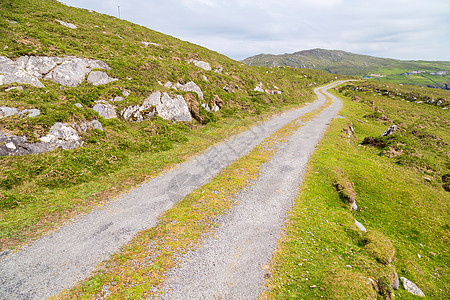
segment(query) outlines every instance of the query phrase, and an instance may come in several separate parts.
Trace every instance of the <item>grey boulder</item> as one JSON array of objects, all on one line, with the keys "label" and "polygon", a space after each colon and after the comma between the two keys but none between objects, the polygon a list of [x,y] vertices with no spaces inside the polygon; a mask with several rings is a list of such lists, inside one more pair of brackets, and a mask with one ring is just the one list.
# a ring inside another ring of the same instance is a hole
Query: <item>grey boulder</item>
[{"label": "grey boulder", "polygon": [[157,114],[164,119],[168,120],[177,121],[192,121],[192,117],[190,113],[189,109],[183,97],[177,94],[173,99],[166,93],[155,92],[148,98],[144,101],[144,106],[149,108],[154,106]]},{"label": "grey boulder", "polygon": [[380,136],[381,137],[385,136],[389,136],[393,134],[394,134],[398,127],[397,125],[392,125],[392,126],[385,130]]},{"label": "grey boulder", "polygon": [[212,70],[211,65],[207,62],[197,60],[193,59],[191,59],[187,62],[194,64],[194,65],[207,71],[208,71]]},{"label": "grey boulder", "polygon": [[103,101],[101,102],[97,102],[92,109],[97,112],[100,116],[106,119],[110,119],[118,117],[117,116],[115,109],[115,107],[108,103]]}]

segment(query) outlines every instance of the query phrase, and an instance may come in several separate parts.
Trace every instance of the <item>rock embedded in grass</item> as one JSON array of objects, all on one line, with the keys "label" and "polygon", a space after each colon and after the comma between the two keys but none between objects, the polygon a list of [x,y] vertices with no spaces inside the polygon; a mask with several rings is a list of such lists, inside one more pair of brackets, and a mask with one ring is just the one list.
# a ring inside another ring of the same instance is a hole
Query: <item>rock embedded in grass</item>
[{"label": "rock embedded in grass", "polygon": [[400,277],[400,279],[405,289],[406,290],[412,294],[417,296],[424,297],[425,297],[425,295],[422,290],[417,287],[418,286],[406,278],[404,277]]}]

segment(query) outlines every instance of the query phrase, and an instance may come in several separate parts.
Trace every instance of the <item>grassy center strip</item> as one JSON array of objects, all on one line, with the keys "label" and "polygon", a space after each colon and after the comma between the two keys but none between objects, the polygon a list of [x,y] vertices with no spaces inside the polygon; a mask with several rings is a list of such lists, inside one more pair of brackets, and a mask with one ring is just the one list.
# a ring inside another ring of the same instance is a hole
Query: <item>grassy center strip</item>
[{"label": "grassy center strip", "polygon": [[234,198],[242,190],[248,187],[259,176],[261,167],[266,162],[270,160],[277,151],[279,143],[286,142],[289,137],[307,121],[311,119],[331,104],[331,99],[327,98],[327,102],[321,107],[291,122],[266,139],[248,154],[242,157],[223,170],[210,182],[194,191],[161,216],[157,226],[141,232],[128,244],[122,247],[122,251],[101,264],[93,276],[81,282],[75,287],[59,295],[57,299],[102,299],[108,297],[112,299],[135,299],[154,296],[160,293],[159,288],[166,278],[167,271],[176,266],[180,261],[181,255],[196,248],[201,244],[201,238],[210,233],[217,227],[216,218],[225,213],[235,204]]}]

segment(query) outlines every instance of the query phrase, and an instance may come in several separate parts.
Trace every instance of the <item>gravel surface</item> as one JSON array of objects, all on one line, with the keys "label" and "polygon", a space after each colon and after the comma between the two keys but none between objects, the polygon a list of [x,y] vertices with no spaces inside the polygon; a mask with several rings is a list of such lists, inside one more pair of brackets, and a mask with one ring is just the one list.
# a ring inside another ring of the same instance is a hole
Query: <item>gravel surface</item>
[{"label": "gravel surface", "polygon": [[[158,216],[196,188],[206,183],[223,168],[249,151],[267,137],[296,118],[321,106],[326,100],[321,96],[317,101],[299,109],[285,113],[213,147],[204,153],[168,172],[144,184],[101,208],[66,224],[53,233],[40,239],[16,252],[0,255],[0,299],[44,299],[59,293],[85,278],[94,270],[96,265],[120,250],[121,246],[130,241],[137,232],[155,226]],[[186,293],[201,298],[207,288],[217,288],[217,295],[243,295],[242,290],[255,291],[244,294],[255,295],[257,290],[250,283],[256,274],[260,277],[264,275],[260,268],[260,264],[267,263],[278,233],[284,213],[293,197],[285,195],[290,191],[295,191],[295,187],[287,187],[287,183],[297,186],[300,175],[289,175],[293,168],[297,174],[302,168],[297,160],[287,161],[277,161],[280,165],[274,165],[278,171],[269,171],[268,164],[266,169],[267,177],[273,172],[282,172],[266,183],[268,190],[261,192],[260,196],[243,196],[242,203],[231,216],[239,223],[231,227],[231,220],[224,223],[223,229],[218,233],[222,242],[230,240],[227,247],[223,243],[204,247],[213,252],[206,258],[198,262],[199,266],[203,265],[204,269],[195,274],[204,285],[196,294]],[[305,140],[308,150],[304,150],[299,146],[304,142],[297,143],[296,154],[312,151],[327,121],[338,111],[336,104],[314,123],[310,132],[305,132],[306,136],[296,134],[296,138],[312,137],[314,141]],[[261,227],[258,215],[253,216],[249,214],[253,210],[265,213],[262,223],[268,225],[260,230],[247,232],[242,229]],[[261,246],[254,249],[262,253],[253,253],[255,261],[248,261],[248,254],[244,254],[252,244]],[[222,236],[226,230],[243,230],[240,235]],[[187,283],[186,289],[197,289],[195,285]],[[307,153],[298,160],[306,163]],[[211,284],[202,281],[211,275]],[[173,287],[179,287],[181,282],[173,281]],[[257,236],[271,239],[258,241]],[[277,200],[271,200],[276,195],[281,198]],[[258,201],[258,199],[266,199],[267,203]],[[233,283],[228,289],[227,282]],[[230,251],[226,255],[220,251]],[[209,267],[215,263],[217,268]],[[183,278],[188,279],[185,275],[179,275]],[[258,208],[262,204],[265,209]]]},{"label": "gravel surface", "polygon": [[[271,161],[263,165],[261,175],[250,188],[240,193],[236,199],[237,205],[220,221],[220,226],[213,235],[206,238],[200,248],[187,254],[181,258],[183,262],[179,267],[169,272],[161,299],[257,299],[262,291],[264,278],[268,273],[268,266],[280,235],[286,212],[290,209],[297,194],[310,156],[320,139],[330,120],[336,116],[342,105],[340,100],[329,94],[333,100],[333,104],[327,108],[314,119],[308,122],[292,135],[287,143],[281,145],[279,150]],[[319,94],[320,99],[326,98]]]}]

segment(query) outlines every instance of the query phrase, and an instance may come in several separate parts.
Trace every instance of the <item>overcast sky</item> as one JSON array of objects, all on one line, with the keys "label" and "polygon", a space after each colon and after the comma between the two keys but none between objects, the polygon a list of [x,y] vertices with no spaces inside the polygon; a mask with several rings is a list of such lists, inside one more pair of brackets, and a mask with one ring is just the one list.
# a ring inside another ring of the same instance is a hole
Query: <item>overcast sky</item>
[{"label": "overcast sky", "polygon": [[60,0],[65,4],[89,9],[118,17],[118,5],[120,5],[121,18],[199,45],[204,46],[238,60],[261,53],[280,54],[315,48],[336,49],[361,54],[401,59],[442,60],[450,61],[450,0],[261,0]]}]

